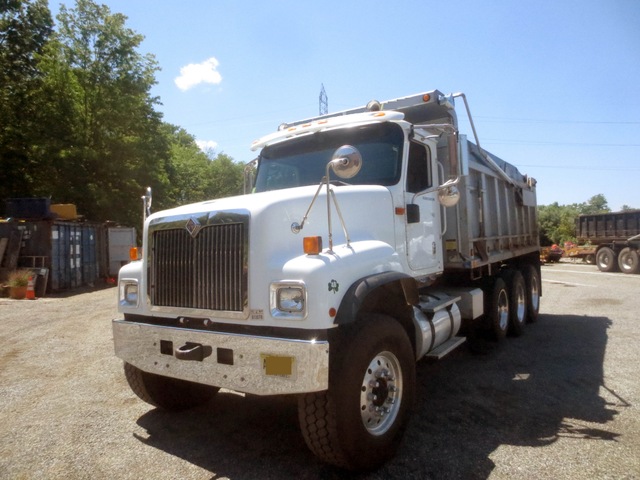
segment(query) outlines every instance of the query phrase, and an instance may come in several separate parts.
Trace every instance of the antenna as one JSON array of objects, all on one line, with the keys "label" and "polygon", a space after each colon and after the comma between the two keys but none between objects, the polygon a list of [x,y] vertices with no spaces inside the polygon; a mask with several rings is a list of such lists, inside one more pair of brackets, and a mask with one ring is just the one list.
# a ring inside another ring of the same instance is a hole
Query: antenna
[{"label": "antenna", "polygon": [[319,115],[324,115],[328,114],[328,98],[323,84],[321,84],[321,90],[319,96]]}]

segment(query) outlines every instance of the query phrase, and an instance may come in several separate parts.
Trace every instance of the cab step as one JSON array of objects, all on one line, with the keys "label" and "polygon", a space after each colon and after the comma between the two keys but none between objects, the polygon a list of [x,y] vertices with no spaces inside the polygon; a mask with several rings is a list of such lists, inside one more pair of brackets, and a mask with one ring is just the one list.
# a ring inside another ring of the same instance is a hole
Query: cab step
[{"label": "cab step", "polygon": [[461,337],[455,336],[446,341],[445,342],[426,354],[425,357],[426,358],[434,360],[439,360],[462,344],[466,341],[466,337]]}]

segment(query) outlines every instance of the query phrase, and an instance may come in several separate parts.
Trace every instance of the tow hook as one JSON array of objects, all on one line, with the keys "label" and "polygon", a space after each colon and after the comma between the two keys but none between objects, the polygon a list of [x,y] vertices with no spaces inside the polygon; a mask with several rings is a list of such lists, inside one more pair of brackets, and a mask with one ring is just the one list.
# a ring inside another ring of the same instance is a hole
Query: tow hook
[{"label": "tow hook", "polygon": [[186,342],[184,345],[175,349],[175,357],[180,360],[193,361],[202,361],[212,353],[212,348],[204,346],[200,344],[190,342]]}]

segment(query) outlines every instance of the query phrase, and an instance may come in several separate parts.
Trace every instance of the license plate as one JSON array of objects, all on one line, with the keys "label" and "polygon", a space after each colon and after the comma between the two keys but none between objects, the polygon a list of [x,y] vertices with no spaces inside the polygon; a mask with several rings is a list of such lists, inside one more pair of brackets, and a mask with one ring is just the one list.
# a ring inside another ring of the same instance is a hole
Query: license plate
[{"label": "license plate", "polygon": [[293,366],[295,358],[286,356],[277,356],[261,354],[262,363],[264,375],[291,376],[293,373]]}]

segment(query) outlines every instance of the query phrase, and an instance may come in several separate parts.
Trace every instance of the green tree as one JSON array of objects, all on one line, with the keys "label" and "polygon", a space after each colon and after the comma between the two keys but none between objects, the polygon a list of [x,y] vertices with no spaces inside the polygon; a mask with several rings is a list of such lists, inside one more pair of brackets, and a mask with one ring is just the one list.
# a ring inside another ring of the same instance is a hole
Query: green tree
[{"label": "green tree", "polygon": [[154,194],[155,199],[153,204],[160,208],[168,208],[184,204],[202,201],[234,195],[242,193],[244,166],[235,162],[227,155],[223,153],[217,154],[212,150],[204,152],[198,147],[194,137],[180,127],[164,123],[163,131],[170,148],[170,157],[167,166],[167,187],[162,198]]},{"label": "green tree", "polygon": [[167,168],[168,180],[164,198],[159,199],[158,207],[165,208],[193,202],[202,201],[208,198],[209,171],[209,159],[200,149],[196,143],[195,138],[179,127],[165,123],[163,131],[170,148],[170,156]]},{"label": "green tree", "polygon": [[540,241],[541,245],[562,244],[567,241],[575,239],[575,220],[579,212],[576,206],[561,206],[556,202],[550,205],[538,207],[538,221],[540,233]]},{"label": "green tree", "polygon": [[603,194],[598,194],[591,197],[588,201],[583,203],[579,205],[579,214],[588,214],[607,213],[611,211],[608,205],[608,202],[606,198]]},{"label": "green tree", "polygon": [[243,164],[234,162],[230,157],[222,152],[211,159],[210,168],[212,181],[210,186],[211,198],[217,198],[242,194],[243,192],[244,168]]},{"label": "green tree", "polygon": [[40,95],[43,75],[39,67],[38,58],[45,50],[53,29],[53,22],[46,0],[36,0],[32,2],[24,0],[0,0],[0,199],[18,195],[23,196],[33,195],[34,186],[34,174],[39,168],[34,152],[41,149],[41,139],[46,136],[47,118],[48,111],[44,97]]},{"label": "green tree", "polygon": [[[143,37],[125,26],[126,18],[123,14],[112,14],[108,7],[96,4],[89,0],[77,0],[75,8],[69,9],[63,5],[57,18],[59,23],[58,42],[59,50],[50,56],[49,73],[67,81],[67,93],[73,112],[68,120],[72,127],[72,139],[60,153],[58,176],[67,176],[75,181],[56,199],[77,204],[88,218],[133,223],[139,217],[138,198],[147,184],[161,192],[167,181],[166,170],[170,149],[161,132],[161,116],[154,108],[159,101],[150,95],[150,89],[155,84],[156,60],[150,55],[143,55],[137,52]],[[61,63],[50,59],[59,58]]]},{"label": "green tree", "polygon": [[541,245],[550,245],[554,243],[561,245],[567,241],[575,241],[575,228],[577,217],[582,214],[593,214],[610,212],[606,198],[603,194],[598,194],[593,196],[586,202],[569,205],[560,205],[556,202],[550,205],[538,207],[538,220],[540,235],[540,241]]}]

